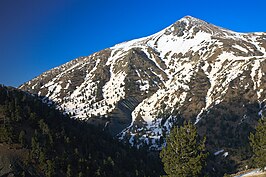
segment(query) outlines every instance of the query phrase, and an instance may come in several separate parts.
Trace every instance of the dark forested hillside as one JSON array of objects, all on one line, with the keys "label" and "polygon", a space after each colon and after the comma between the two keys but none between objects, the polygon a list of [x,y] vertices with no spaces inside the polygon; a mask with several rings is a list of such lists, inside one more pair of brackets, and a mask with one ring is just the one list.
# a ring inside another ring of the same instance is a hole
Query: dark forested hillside
[{"label": "dark forested hillside", "polygon": [[68,115],[64,115],[53,107],[43,103],[39,97],[30,94],[10,87],[0,86],[0,175],[6,176],[10,174],[17,176],[107,176],[124,176],[160,176],[162,167],[159,160],[153,160],[157,157],[149,153],[131,148],[121,144],[102,131],[82,121],[70,119]]}]

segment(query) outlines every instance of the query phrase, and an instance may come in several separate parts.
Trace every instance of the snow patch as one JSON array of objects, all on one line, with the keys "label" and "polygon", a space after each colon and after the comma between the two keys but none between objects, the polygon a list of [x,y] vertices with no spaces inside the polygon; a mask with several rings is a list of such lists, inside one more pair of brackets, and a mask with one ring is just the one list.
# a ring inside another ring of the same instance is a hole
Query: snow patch
[{"label": "snow patch", "polygon": [[214,153],[215,156],[219,155],[219,154],[224,152],[224,149],[222,149]]}]

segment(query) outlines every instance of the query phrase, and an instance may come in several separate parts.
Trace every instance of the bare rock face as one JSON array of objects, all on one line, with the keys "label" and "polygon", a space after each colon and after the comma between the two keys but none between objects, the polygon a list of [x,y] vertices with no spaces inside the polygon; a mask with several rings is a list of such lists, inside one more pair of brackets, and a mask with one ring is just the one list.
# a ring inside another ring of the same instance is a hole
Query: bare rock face
[{"label": "bare rock face", "polygon": [[85,120],[97,125],[135,146],[147,146],[153,149],[159,149],[164,142],[162,137],[169,132],[170,128],[182,120],[192,120],[198,125],[200,134],[207,134],[209,148],[213,152],[220,149],[230,150],[239,148],[243,143],[247,143],[247,136],[263,113],[265,109],[266,91],[266,33],[239,33],[218,27],[193,17],[188,16],[179,20],[172,25],[153,35],[119,44],[86,57],[79,58],[44,73],[30,81],[20,86],[20,89],[46,97],[57,103],[59,108],[68,113],[74,118]]}]

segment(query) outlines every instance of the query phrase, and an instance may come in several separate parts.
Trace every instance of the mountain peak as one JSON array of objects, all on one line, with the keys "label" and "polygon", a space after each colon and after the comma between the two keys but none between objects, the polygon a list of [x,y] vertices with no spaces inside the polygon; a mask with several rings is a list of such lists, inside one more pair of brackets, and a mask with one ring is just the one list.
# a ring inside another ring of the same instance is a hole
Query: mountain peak
[{"label": "mountain peak", "polygon": [[188,25],[198,26],[202,26],[211,25],[211,24],[205,21],[198,18],[193,17],[189,15],[185,16],[176,22],[177,23],[183,22],[184,24],[184,22]]},{"label": "mountain peak", "polygon": [[180,19],[184,19],[192,21],[203,21],[199,19],[189,15],[186,15],[188,16],[184,16],[184,17]]},{"label": "mountain peak", "polygon": [[190,34],[192,29],[193,32],[194,30],[193,35],[200,31],[212,34],[215,33],[212,31],[219,29],[213,25],[206,22],[197,18],[187,15],[177,21],[176,22],[166,29],[166,34],[172,34],[175,36],[176,36],[180,37],[185,35],[186,36]]},{"label": "mountain peak", "polygon": [[213,35],[221,37],[224,36],[232,35],[234,32],[230,30],[217,26],[205,21],[195,17],[187,15],[182,18],[174,23],[174,24],[170,26],[176,28],[176,31],[179,31],[178,36],[180,36],[184,33],[189,33],[190,30],[196,31],[200,31]]}]

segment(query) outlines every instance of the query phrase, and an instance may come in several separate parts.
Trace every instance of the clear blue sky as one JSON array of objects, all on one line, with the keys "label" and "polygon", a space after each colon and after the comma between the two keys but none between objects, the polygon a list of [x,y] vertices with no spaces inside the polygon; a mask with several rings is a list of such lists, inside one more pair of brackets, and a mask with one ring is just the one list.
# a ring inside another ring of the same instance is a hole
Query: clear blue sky
[{"label": "clear blue sky", "polygon": [[236,31],[243,32],[266,31],[266,4],[265,0],[242,1],[238,0],[225,0],[221,1],[207,0],[163,0],[136,0],[132,1],[126,0],[0,0],[0,83],[12,86],[17,86],[37,76],[43,72],[80,56],[86,56],[105,48],[110,47],[117,43],[132,39],[150,35],[168,26],[184,16],[190,15],[214,24]]}]

